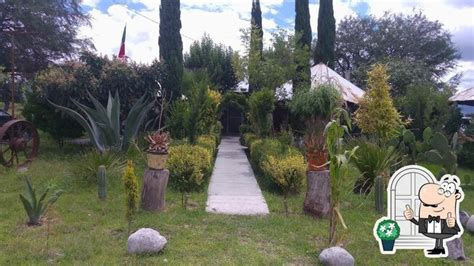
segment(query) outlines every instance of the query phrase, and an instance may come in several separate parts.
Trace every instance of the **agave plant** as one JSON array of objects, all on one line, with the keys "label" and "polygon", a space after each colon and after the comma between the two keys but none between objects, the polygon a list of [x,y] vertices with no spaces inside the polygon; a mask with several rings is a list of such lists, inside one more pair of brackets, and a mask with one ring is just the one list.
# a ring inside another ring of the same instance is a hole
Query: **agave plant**
[{"label": "agave plant", "polygon": [[169,134],[167,133],[162,133],[156,132],[154,133],[146,136],[145,139],[149,144],[148,152],[155,153],[168,153],[168,145],[170,141]]},{"label": "agave plant", "polygon": [[26,182],[27,186],[26,195],[20,194],[20,198],[23,204],[24,208],[27,213],[29,220],[28,225],[40,225],[42,216],[44,215],[49,206],[53,205],[58,199],[63,192],[62,190],[57,190],[51,195],[47,201],[45,201],[47,195],[49,191],[49,187],[44,191],[39,199],[37,198],[36,191],[32,186],[30,180],[26,177]]},{"label": "agave plant", "polygon": [[146,94],[141,97],[133,106],[130,110],[124,123],[123,136],[121,133],[120,108],[120,102],[118,92],[116,92],[114,98],[109,91],[109,94],[107,106],[105,107],[95,98],[88,92],[88,97],[95,107],[93,108],[88,107],[73,99],[72,101],[85,116],[69,108],[51,103],[52,105],[68,114],[78,122],[86,131],[91,141],[100,152],[104,152],[108,150],[120,151],[123,152],[127,151],[131,140],[135,137],[141,124],[142,124],[147,112],[149,111],[153,104],[146,101]]}]

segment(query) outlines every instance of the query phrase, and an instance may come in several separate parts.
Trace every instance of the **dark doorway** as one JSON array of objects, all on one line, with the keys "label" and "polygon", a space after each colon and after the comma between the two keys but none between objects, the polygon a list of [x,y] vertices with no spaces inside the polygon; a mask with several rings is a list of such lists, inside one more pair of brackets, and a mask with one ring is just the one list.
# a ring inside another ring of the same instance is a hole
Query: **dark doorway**
[{"label": "dark doorway", "polygon": [[239,128],[244,122],[244,115],[241,109],[238,105],[234,103],[231,103],[224,107],[222,111],[222,115],[220,120],[222,124],[223,128],[223,134],[230,135],[240,135]]}]

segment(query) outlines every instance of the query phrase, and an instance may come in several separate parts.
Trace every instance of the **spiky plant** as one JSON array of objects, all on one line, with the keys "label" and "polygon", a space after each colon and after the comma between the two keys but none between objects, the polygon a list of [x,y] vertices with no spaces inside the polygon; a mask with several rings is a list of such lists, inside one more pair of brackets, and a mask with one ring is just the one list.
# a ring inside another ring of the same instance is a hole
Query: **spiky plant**
[{"label": "spiky plant", "polygon": [[29,218],[28,225],[41,225],[41,219],[45,214],[49,207],[55,203],[63,192],[62,190],[56,190],[46,201],[46,197],[50,189],[49,187],[44,191],[38,199],[36,191],[32,186],[29,177],[25,179],[27,185],[26,194],[20,194],[20,198],[23,204],[25,210]]},{"label": "spiky plant", "polygon": [[81,114],[69,108],[55,104],[50,102],[53,106],[69,115],[77,121],[86,131],[91,141],[100,152],[104,152],[110,150],[125,152],[127,151],[130,143],[137,133],[147,113],[153,104],[146,101],[146,93],[133,105],[128,114],[126,120],[122,123],[125,124],[122,135],[120,116],[120,100],[117,90],[114,97],[110,91],[106,108],[88,91],[88,97],[95,107],[93,108],[86,106],[73,99],[71,100],[84,115]]}]

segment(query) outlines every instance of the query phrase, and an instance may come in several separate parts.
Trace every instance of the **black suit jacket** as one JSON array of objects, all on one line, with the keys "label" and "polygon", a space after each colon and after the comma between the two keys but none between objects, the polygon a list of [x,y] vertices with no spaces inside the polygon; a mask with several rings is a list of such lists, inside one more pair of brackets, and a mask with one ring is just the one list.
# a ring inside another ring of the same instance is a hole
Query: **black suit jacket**
[{"label": "black suit jacket", "polygon": [[[461,231],[460,230],[460,229],[457,223],[456,221],[454,227],[448,227],[447,224],[446,219],[441,219],[441,234],[450,234],[454,235]],[[413,217],[410,221],[419,226],[419,233],[424,233],[422,234],[428,233],[427,230],[428,219],[426,218],[419,218],[419,222],[414,218]]]}]

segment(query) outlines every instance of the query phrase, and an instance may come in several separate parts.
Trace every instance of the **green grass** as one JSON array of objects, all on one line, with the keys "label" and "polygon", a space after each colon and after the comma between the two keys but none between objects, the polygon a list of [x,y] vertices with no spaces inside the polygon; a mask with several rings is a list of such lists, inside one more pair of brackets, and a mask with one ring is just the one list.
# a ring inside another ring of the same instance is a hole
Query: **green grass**
[{"label": "green grass", "polygon": [[[268,217],[242,217],[207,214],[204,210],[207,197],[206,191],[192,194],[190,200],[196,206],[189,210],[183,210],[180,205],[181,195],[168,189],[166,196],[167,209],[164,213],[154,214],[140,211],[132,228],[149,227],[156,229],[169,240],[164,251],[156,255],[129,255],[126,251],[127,241],[124,192],[119,176],[110,176],[108,199],[104,203],[98,200],[96,187],[76,180],[71,171],[75,164],[79,164],[81,149],[67,144],[61,152],[47,136],[42,135],[41,155],[25,174],[0,167],[0,265],[37,264],[89,264],[94,265],[109,264],[161,264],[165,262],[173,264],[317,264],[319,251],[327,247],[329,224],[327,220],[318,220],[302,214],[304,193],[291,198],[289,202],[291,213],[288,218],[284,215],[282,196],[269,192],[263,192],[271,211]],[[400,250],[394,255],[381,255],[372,233],[373,224],[381,215],[375,214],[372,194],[366,198],[347,192],[342,206],[342,213],[349,228],[344,234],[342,244],[355,257],[357,265],[417,265],[422,264],[429,265],[455,264],[447,259],[425,259],[422,250]],[[17,194],[24,192],[24,183],[22,179],[26,174],[30,177],[36,187],[44,188],[48,183],[67,190],[49,213],[50,222],[48,235],[48,226],[26,227],[27,218]],[[474,214],[474,190],[466,190],[466,196],[461,205],[462,209]],[[464,234],[463,239],[467,256],[473,256],[474,246],[474,235]],[[144,161],[138,160],[137,175],[143,177]],[[353,185],[348,183],[347,191]]]}]

